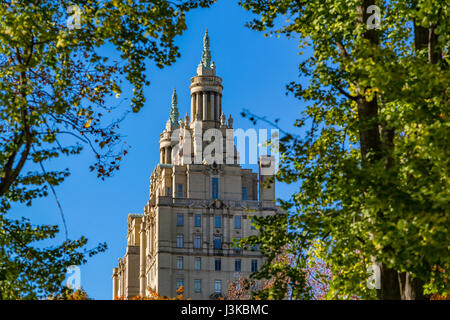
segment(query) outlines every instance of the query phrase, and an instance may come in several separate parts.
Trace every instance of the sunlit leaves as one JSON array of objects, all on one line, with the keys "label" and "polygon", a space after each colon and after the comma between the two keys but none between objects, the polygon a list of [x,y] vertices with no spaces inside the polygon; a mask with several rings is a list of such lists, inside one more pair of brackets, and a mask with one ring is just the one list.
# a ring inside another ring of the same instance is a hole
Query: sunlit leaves
[{"label": "sunlit leaves", "polygon": [[[127,153],[127,147],[119,131],[119,124],[129,112],[138,112],[145,104],[144,91],[149,82],[145,74],[147,63],[151,62],[162,68],[173,63],[179,55],[178,47],[174,43],[174,39],[186,30],[185,13],[193,8],[209,6],[214,0],[193,0],[171,1],[84,0],[76,1],[51,0],[47,1],[2,1],[0,5],[0,216],[2,220],[13,203],[20,202],[30,206],[34,198],[48,196],[49,189],[63,182],[69,174],[68,170],[45,171],[49,159],[79,154],[86,145],[94,155],[94,162],[89,168],[101,179],[111,176],[120,168],[120,162]],[[29,256],[34,249],[25,240],[23,251],[15,251],[14,238],[6,238],[2,244],[0,262],[15,266],[7,271],[9,289],[0,289],[0,293],[6,297],[19,297],[26,294],[32,297],[59,289],[56,284],[64,273],[63,266],[68,263],[79,264],[85,261],[82,252],[74,255],[72,251],[85,245],[85,239],[65,243],[56,254],[50,249],[40,252],[38,256],[49,255],[59,269],[49,268],[39,263],[38,258]],[[117,101],[126,82],[130,85],[129,100]],[[20,273],[22,254],[27,255],[30,265]],[[42,239],[54,236],[49,230],[42,230]],[[30,236],[25,229],[19,236]],[[124,102],[129,105],[120,110]],[[7,254],[4,250],[13,250]]]},{"label": "sunlit leaves", "polygon": [[67,289],[63,284],[67,268],[72,265],[79,265],[86,262],[86,258],[106,250],[106,244],[101,244],[91,250],[83,249],[87,243],[87,239],[83,237],[77,240],[66,240],[60,246],[48,247],[36,246],[36,242],[48,239],[54,238],[58,232],[57,226],[34,226],[24,219],[15,221],[0,217],[0,269],[3,277],[0,281],[0,299],[30,299],[43,298],[64,293]]},{"label": "sunlit leaves", "polygon": [[[367,269],[373,257],[399,272],[406,272],[426,282],[426,292],[445,294],[448,290],[448,275],[450,235],[448,228],[450,224],[449,195],[449,147],[450,143],[448,90],[450,86],[449,55],[450,28],[449,23],[450,6],[442,1],[375,1],[381,10],[381,26],[370,34],[364,21],[358,22],[358,7],[362,1],[284,1],[242,0],[240,5],[258,15],[248,26],[256,30],[300,38],[300,49],[309,44],[314,50],[311,55],[305,55],[299,66],[299,74],[304,80],[301,85],[293,82],[287,86],[288,91],[304,102],[305,106],[294,125],[303,131],[303,135],[288,134],[280,140],[281,162],[277,177],[279,181],[299,184],[299,188],[283,206],[291,215],[289,222],[292,238],[309,246],[318,238],[326,249],[322,258],[332,269],[329,298],[374,298],[374,291],[366,287]],[[375,126],[380,142],[377,149],[368,150],[361,156],[361,133]],[[437,36],[435,42],[422,47],[415,37],[418,26],[425,28],[428,36],[432,30]],[[375,116],[363,118],[359,106],[366,101],[377,102],[377,112]],[[286,245],[293,243],[287,233],[284,240]],[[260,221],[262,230],[272,222]]]}]

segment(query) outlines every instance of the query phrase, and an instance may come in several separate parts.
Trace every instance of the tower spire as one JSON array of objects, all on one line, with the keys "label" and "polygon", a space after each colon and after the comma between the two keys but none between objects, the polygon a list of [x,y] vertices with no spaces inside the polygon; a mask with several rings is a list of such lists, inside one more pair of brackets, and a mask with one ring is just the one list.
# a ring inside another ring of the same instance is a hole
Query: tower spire
[{"label": "tower spire", "polygon": [[220,125],[220,116],[222,112],[222,79],[216,75],[216,67],[211,58],[210,45],[210,40],[208,30],[206,30],[203,39],[203,49],[201,61],[197,68],[197,75],[191,79],[190,92],[191,90],[191,118],[192,122],[200,121],[204,124],[207,124],[211,127],[215,127]]},{"label": "tower spire", "polygon": [[203,48],[201,64],[205,69],[210,70],[212,69],[211,57],[210,46],[210,42],[208,32],[206,28],[205,34],[203,40]]},{"label": "tower spire", "polygon": [[179,117],[179,112],[177,106],[177,96],[176,89],[174,88],[172,96],[172,106],[170,112],[169,120],[173,126],[174,126],[178,125]]}]

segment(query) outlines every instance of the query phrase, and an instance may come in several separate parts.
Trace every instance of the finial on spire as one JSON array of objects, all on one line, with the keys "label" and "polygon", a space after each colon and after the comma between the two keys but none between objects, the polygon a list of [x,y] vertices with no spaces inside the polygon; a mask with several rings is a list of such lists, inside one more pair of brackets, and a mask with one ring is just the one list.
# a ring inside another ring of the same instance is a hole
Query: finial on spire
[{"label": "finial on spire", "polygon": [[176,89],[174,88],[172,96],[172,106],[170,112],[169,120],[173,126],[178,125],[179,116],[179,112],[177,106],[177,96]]},{"label": "finial on spire", "polygon": [[172,106],[175,107],[177,106],[177,97],[176,88],[174,88],[172,96]]},{"label": "finial on spire", "polygon": [[205,34],[203,40],[203,47],[202,58],[201,63],[204,68],[209,70],[212,69],[211,61],[210,42],[208,32],[206,28]]}]

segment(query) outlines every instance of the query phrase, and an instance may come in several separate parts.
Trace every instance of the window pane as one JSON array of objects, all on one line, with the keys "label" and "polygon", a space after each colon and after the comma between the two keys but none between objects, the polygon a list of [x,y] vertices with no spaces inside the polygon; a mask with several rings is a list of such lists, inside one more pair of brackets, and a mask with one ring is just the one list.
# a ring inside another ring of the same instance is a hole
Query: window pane
[{"label": "window pane", "polygon": [[215,216],[215,226],[216,228],[220,228],[222,226],[221,221],[221,216]]},{"label": "window pane", "polygon": [[196,214],[194,219],[195,221],[195,227],[201,227],[201,216],[200,214]]},{"label": "window pane", "polygon": [[177,187],[177,197],[179,198],[183,198],[183,186],[182,184],[178,184]]},{"label": "window pane", "polygon": [[215,262],[215,271],[221,271],[221,259],[216,259]]},{"label": "window pane", "polygon": [[183,214],[177,214],[177,226],[182,226],[184,225]]},{"label": "window pane", "polygon": [[197,235],[195,236],[194,237],[194,248],[198,248],[197,249],[201,248],[201,236]]},{"label": "window pane", "polygon": [[179,248],[183,248],[183,235],[177,235],[177,247]]},{"label": "window pane", "polygon": [[176,289],[178,290],[179,288],[184,286],[184,279],[177,279],[176,282]]},{"label": "window pane", "polygon": [[242,200],[247,200],[247,189],[248,188],[244,187],[242,189]]},{"label": "window pane", "polygon": [[241,248],[237,246],[237,245],[240,240],[240,238],[234,238],[233,241],[234,249],[236,254],[240,254],[241,252]]},{"label": "window pane", "polygon": [[221,293],[222,289],[221,283],[222,284],[221,280],[215,280],[215,292],[217,293]]},{"label": "window pane", "polygon": [[235,260],[235,272],[241,272],[241,260],[239,259],[237,260]]},{"label": "window pane", "polygon": [[221,237],[219,236],[215,236],[214,239],[214,249],[221,249]]},{"label": "window pane", "polygon": [[200,257],[196,257],[195,260],[195,270],[201,270],[201,259]]},{"label": "window pane", "polygon": [[183,257],[177,257],[177,269],[183,269]]},{"label": "window pane", "polygon": [[167,189],[167,196],[172,196],[171,189],[169,186]]},{"label": "window pane", "polygon": [[201,292],[201,280],[194,280],[194,288],[195,292]]},{"label": "window pane", "polygon": [[211,193],[212,199],[218,199],[219,193],[219,182],[217,177],[213,177],[211,180],[211,189],[212,195]]},{"label": "window pane", "polygon": [[257,270],[257,260],[252,260],[251,265],[251,272],[256,272]]},{"label": "window pane", "polygon": [[235,227],[236,229],[240,229],[241,227],[241,216],[235,216],[234,223],[235,221]]}]

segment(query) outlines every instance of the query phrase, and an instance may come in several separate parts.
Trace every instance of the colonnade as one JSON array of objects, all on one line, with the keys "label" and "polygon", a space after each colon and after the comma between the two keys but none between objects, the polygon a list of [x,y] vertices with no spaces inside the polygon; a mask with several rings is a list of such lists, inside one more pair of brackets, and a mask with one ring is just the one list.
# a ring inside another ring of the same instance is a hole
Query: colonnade
[{"label": "colonnade", "polygon": [[205,92],[197,92],[191,93],[191,121],[200,120],[210,120],[219,122],[222,111],[222,94],[212,91],[207,91]]},{"label": "colonnade", "polygon": [[171,146],[168,146],[160,148],[160,163],[163,164],[170,164],[172,163],[171,158],[172,148]]}]

